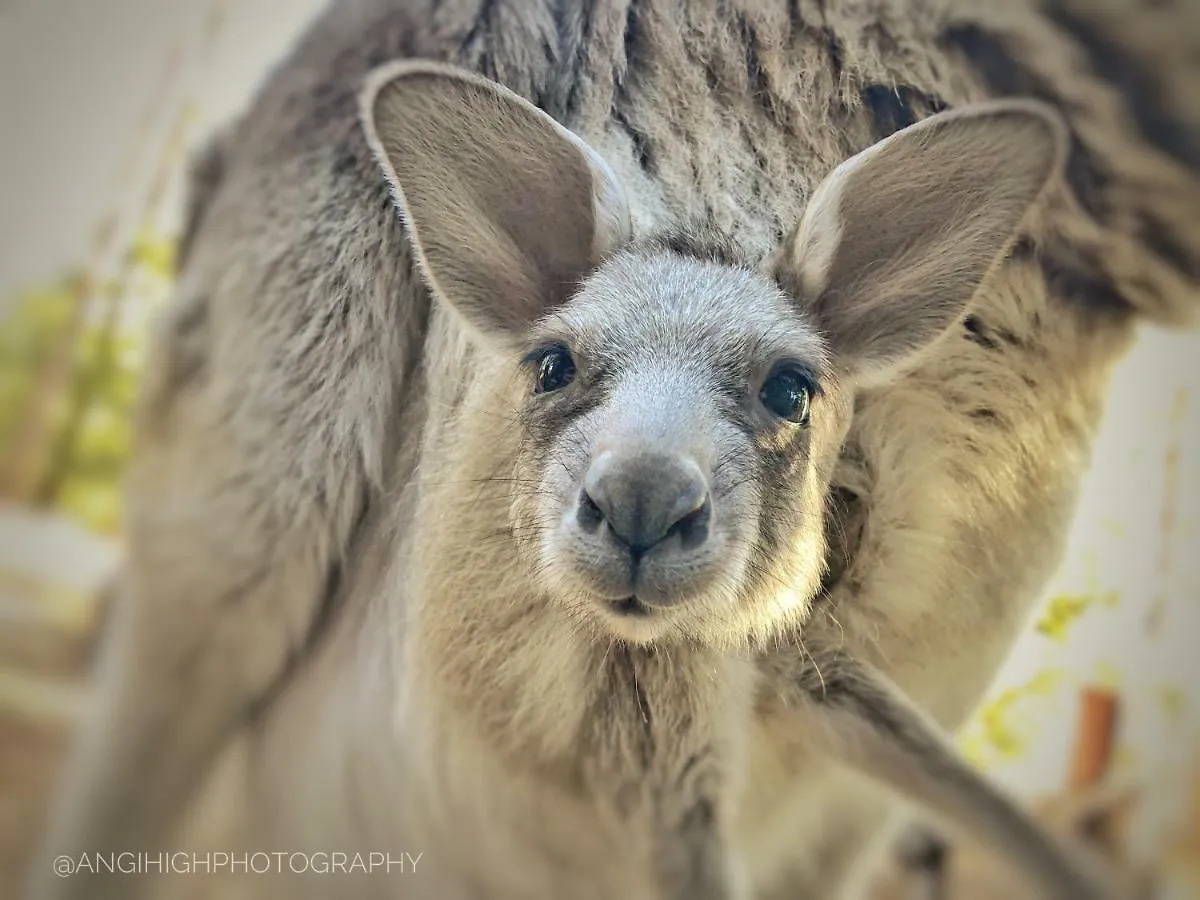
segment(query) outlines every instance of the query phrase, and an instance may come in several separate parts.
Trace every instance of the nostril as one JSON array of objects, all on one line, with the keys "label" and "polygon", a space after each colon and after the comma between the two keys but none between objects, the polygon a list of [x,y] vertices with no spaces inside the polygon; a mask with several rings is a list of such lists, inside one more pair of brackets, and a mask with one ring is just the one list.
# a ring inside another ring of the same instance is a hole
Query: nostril
[{"label": "nostril", "polygon": [[576,515],[578,523],[586,532],[594,533],[604,521],[604,515],[601,509],[585,489],[580,492]]},{"label": "nostril", "polygon": [[706,492],[699,504],[694,506],[681,517],[676,520],[669,530],[667,536],[674,534],[679,535],[683,549],[693,549],[701,545],[707,539],[712,510],[711,500]]}]

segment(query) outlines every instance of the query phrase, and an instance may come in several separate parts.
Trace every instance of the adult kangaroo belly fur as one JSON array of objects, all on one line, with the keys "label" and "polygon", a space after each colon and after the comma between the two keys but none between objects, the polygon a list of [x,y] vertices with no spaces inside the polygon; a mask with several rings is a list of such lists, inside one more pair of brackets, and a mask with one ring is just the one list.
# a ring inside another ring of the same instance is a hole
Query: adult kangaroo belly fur
[{"label": "adult kangaroo belly fur", "polygon": [[[94,715],[85,725],[29,890],[37,900],[116,897],[697,898],[851,898],[886,830],[895,790],[973,821],[981,835],[1023,835],[1023,861],[1047,897],[1089,896],[1088,878],[960,769],[957,795],[928,779],[953,761],[936,733],[958,727],[979,700],[1059,557],[1111,367],[1143,319],[1179,327],[1193,320],[1200,277],[1200,115],[1183,83],[1194,48],[1181,38],[1147,58],[1139,4],[918,2],[390,2],[335,2],[197,163],[176,297],[156,329],[126,493],[127,546]],[[407,853],[407,870],[295,875],[273,855],[270,873],[54,879],[48,859],[63,852]],[[1180,2],[1178,35],[1200,34]]]}]

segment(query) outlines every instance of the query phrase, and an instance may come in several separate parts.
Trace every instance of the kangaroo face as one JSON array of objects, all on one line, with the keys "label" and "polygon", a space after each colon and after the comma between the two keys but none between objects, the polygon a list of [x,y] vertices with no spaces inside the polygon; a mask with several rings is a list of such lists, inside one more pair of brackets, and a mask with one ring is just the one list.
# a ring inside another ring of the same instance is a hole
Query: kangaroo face
[{"label": "kangaroo face", "polygon": [[536,323],[522,365],[528,395],[519,415],[527,436],[517,478],[536,487],[514,508],[514,533],[528,537],[534,568],[552,596],[576,613],[596,617],[617,636],[640,643],[666,635],[703,635],[714,630],[741,630],[733,621],[750,614],[757,587],[772,586],[779,616],[797,610],[816,589],[823,557],[823,504],[829,468],[845,428],[848,406],[825,347],[797,307],[764,272],[685,255],[651,244],[620,252],[585,280],[575,297]]}]

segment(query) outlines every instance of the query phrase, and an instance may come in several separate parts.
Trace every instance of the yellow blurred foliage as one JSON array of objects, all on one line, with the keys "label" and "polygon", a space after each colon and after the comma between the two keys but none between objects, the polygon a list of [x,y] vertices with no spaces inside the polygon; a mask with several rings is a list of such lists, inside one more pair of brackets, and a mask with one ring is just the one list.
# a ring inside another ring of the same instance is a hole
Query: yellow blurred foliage
[{"label": "yellow blurred foliage", "polygon": [[[22,292],[0,306],[5,315],[0,320],[0,483],[10,491],[20,489],[16,500],[65,513],[98,534],[113,535],[120,527],[119,481],[131,445],[130,416],[145,348],[140,328],[123,323],[119,312],[132,300],[153,307],[164,301],[174,277],[175,242],[143,227],[131,239],[118,277],[97,285],[77,271]],[[31,473],[15,470],[23,464],[28,468],[30,454],[36,456]]]},{"label": "yellow blurred foliage", "polygon": [[995,756],[1005,759],[1013,759],[1023,754],[1032,737],[1021,717],[1022,706],[1028,700],[1053,694],[1064,681],[1064,673],[1054,669],[1047,669],[1038,673],[1025,684],[1007,688],[985,704],[964,730],[959,741],[960,750],[977,766],[985,769],[989,760]]}]

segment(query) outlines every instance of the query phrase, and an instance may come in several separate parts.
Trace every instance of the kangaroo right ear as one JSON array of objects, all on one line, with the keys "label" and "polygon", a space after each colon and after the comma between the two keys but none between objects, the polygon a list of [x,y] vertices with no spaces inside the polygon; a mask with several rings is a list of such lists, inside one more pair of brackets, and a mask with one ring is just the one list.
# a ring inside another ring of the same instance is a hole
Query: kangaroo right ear
[{"label": "kangaroo right ear", "polygon": [[360,99],[360,117],[370,144],[388,180],[422,272],[430,289],[482,335],[513,338],[526,330],[542,313],[566,300],[588,271],[632,234],[626,197],[609,166],[581,139],[525,99],[497,83],[455,67],[423,61],[403,61],[373,71]]},{"label": "kangaroo right ear", "polygon": [[1026,214],[1061,168],[1067,142],[1065,127],[1055,110],[1035,101],[1007,100],[976,104],[937,114],[899,131],[839,165],[816,189],[798,226],[768,265],[824,332],[838,360],[860,380],[883,379],[909,363],[964,314],[978,287],[1015,237]]}]

